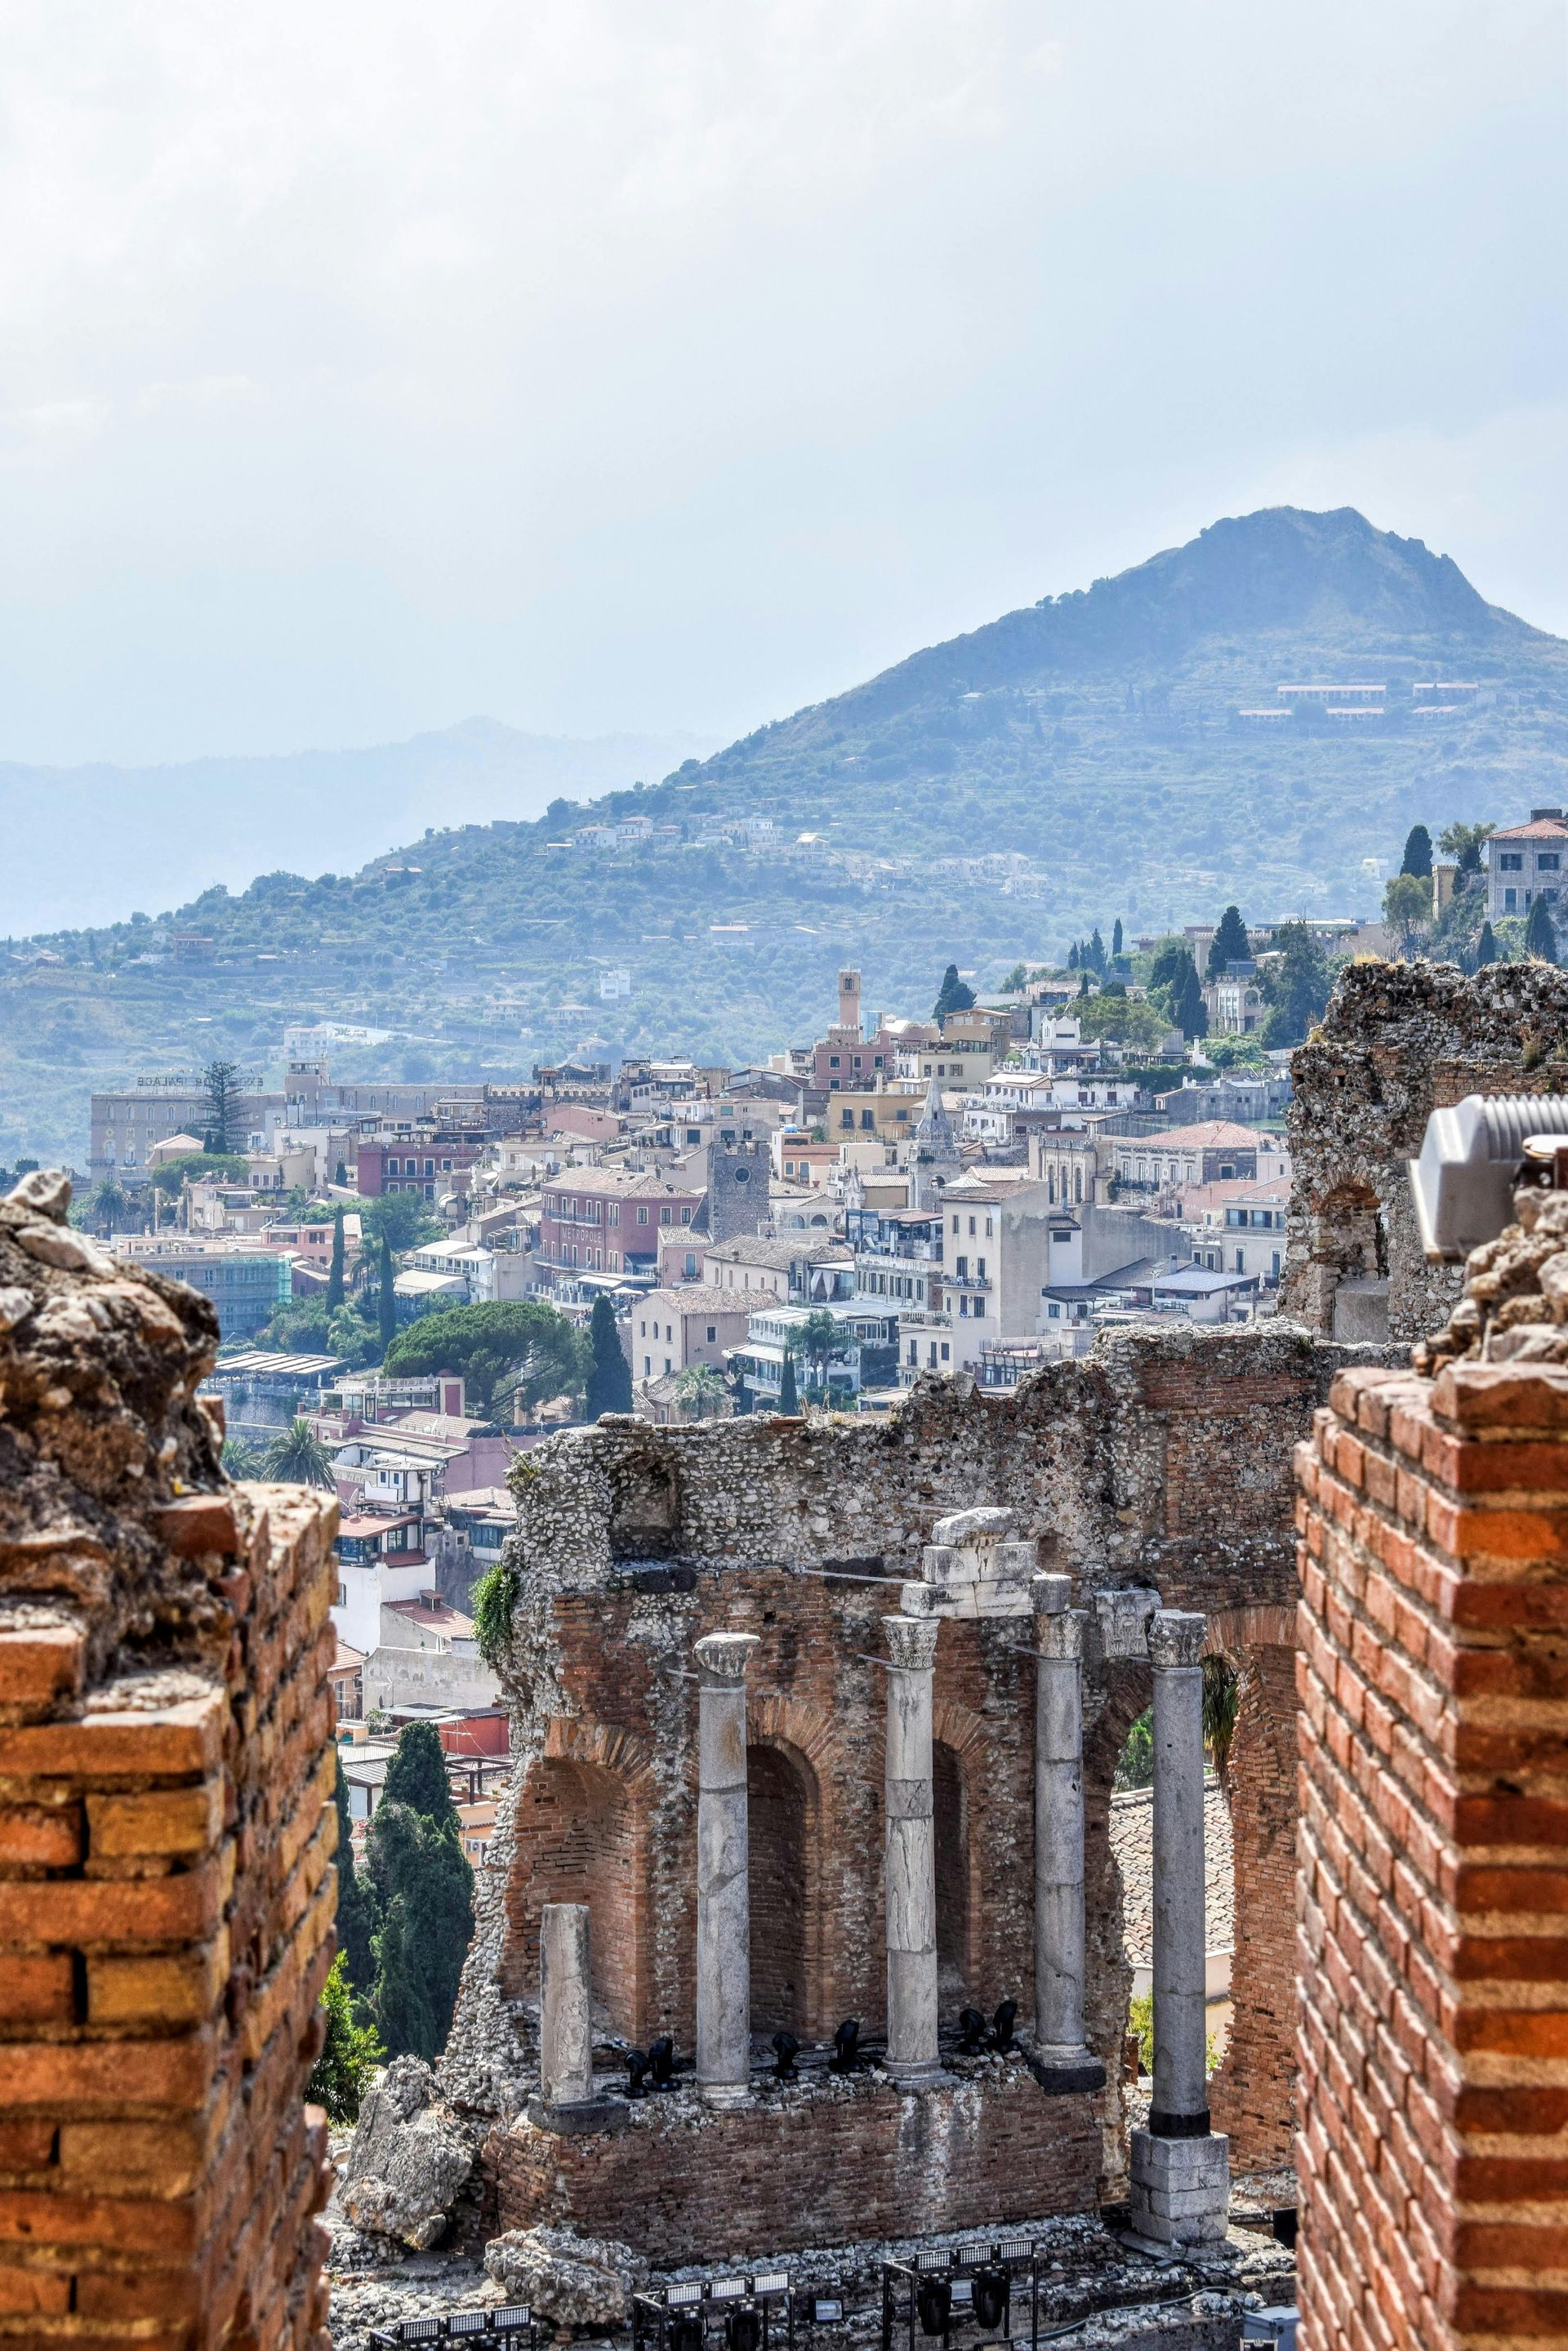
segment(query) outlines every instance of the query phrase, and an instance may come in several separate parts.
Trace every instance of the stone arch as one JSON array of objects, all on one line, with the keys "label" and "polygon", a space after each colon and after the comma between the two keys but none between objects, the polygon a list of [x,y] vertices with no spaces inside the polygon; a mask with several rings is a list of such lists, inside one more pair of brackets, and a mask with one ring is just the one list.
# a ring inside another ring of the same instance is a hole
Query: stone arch
[{"label": "stone arch", "polygon": [[1124,2053],[1134,1972],[1124,1953],[1124,1887],[1109,1835],[1113,1777],[1131,1728],[1152,1702],[1152,1672],[1145,1662],[1108,1662],[1102,1687],[1086,1687],[1083,1778],[1085,1822],[1086,1959],[1085,2033],[1089,2045],[1105,2064],[1101,2191],[1103,2200],[1118,2201],[1127,2191]]},{"label": "stone arch", "polygon": [[647,2033],[651,1990],[647,1939],[648,1755],[641,1739],[603,1726],[557,1717],[547,1727],[544,1750],[528,1769],[514,1817],[515,1851],[506,1892],[507,1932],[501,1971],[503,1986],[509,1998],[537,1998],[539,1915],[545,1901],[580,1901],[590,1906],[591,1988],[609,2031],[633,2041]]}]

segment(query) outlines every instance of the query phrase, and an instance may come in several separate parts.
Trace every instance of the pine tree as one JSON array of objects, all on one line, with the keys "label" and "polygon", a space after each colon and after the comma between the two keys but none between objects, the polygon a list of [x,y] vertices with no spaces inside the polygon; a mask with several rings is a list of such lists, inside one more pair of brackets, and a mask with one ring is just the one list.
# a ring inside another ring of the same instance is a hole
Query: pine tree
[{"label": "pine tree", "polygon": [[1407,837],[1400,873],[1421,879],[1431,879],[1433,860],[1431,838],[1427,827],[1417,822],[1411,830]]},{"label": "pine tree", "polygon": [[335,1859],[338,1875],[337,1927],[340,1959],[356,1991],[367,1997],[374,1982],[373,1938],[378,1922],[373,1886],[356,1870],[347,1784],[339,1757],[335,1793],[340,1834]]},{"label": "pine tree", "polygon": [[946,970],[932,1017],[939,1020],[953,1012],[971,1009],[975,1002],[974,993],[959,977],[956,964],[949,964]]},{"label": "pine tree", "polygon": [[1479,938],[1475,956],[1475,967],[1478,970],[1499,960],[1498,950],[1490,918],[1484,920]]},{"label": "pine tree", "polygon": [[215,1059],[203,1071],[203,1086],[205,1098],[204,1148],[207,1153],[225,1155],[236,1153],[240,1146],[238,1097],[235,1082],[239,1074],[236,1063]]},{"label": "pine tree", "polygon": [[383,1782],[382,1802],[401,1804],[444,1827],[456,1820],[439,1732],[433,1723],[412,1723],[402,1729]]},{"label": "pine tree", "polygon": [[395,1278],[392,1249],[387,1234],[383,1231],[381,1239],[379,1259],[379,1332],[383,1355],[397,1336],[397,1318],[394,1283]]},{"label": "pine tree", "polygon": [[344,1211],[340,1204],[334,1212],[332,1246],[325,1302],[329,1316],[343,1306],[345,1292],[345,1250]]},{"label": "pine tree", "polygon": [[1230,961],[1249,959],[1251,952],[1247,930],[1238,907],[1232,904],[1224,910],[1211,942],[1207,965],[1207,976],[1211,978],[1222,976]]},{"label": "pine tree", "polygon": [[1531,904],[1526,924],[1524,940],[1526,955],[1534,959],[1555,964],[1557,957],[1557,941],[1550,911],[1543,897],[1537,893]]},{"label": "pine tree", "polygon": [[1120,959],[1124,951],[1124,925],[1121,917],[1116,917],[1113,925],[1112,946],[1112,959]]},{"label": "pine tree", "polygon": [[799,1416],[800,1408],[793,1353],[787,1350],[783,1360],[778,1408],[780,1414],[791,1416]]},{"label": "pine tree", "polygon": [[590,1323],[591,1360],[585,1394],[585,1417],[596,1421],[605,1413],[629,1414],[632,1408],[631,1371],[622,1348],[612,1303],[606,1295],[595,1299]]}]

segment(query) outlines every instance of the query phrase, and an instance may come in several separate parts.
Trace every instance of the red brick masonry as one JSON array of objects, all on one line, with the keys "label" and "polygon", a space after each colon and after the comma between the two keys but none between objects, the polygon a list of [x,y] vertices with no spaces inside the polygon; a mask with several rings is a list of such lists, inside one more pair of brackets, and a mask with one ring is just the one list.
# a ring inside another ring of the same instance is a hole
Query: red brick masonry
[{"label": "red brick masonry", "polygon": [[1433,1383],[1368,1369],[1342,1374],[1297,1460],[1301,1492],[1301,1827],[1299,1864],[1302,2351],[1448,2351],[1568,2343],[1568,1369],[1460,1364]]},{"label": "red brick masonry", "polygon": [[81,1692],[81,1635],[67,1627],[0,1629],[0,2345],[90,2345],[96,2351],[329,2350],[319,2229],[312,2221],[329,2189],[324,2116],[300,2103],[318,2043],[317,2001],[333,1946],[335,1813],[329,1691],[335,1505],[298,1489],[248,1488],[171,1505],[159,1527],[171,1552],[205,1557],[235,1622],[223,1682],[196,1672],[133,1677]]}]

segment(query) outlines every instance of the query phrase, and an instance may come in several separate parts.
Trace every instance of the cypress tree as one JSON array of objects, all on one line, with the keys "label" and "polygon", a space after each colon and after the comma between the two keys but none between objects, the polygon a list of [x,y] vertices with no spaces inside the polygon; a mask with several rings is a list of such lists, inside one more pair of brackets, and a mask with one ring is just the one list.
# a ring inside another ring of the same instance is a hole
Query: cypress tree
[{"label": "cypress tree", "polygon": [[1557,957],[1557,944],[1551,914],[1543,897],[1537,894],[1532,902],[1526,923],[1524,943],[1527,955],[1533,958],[1555,964]]},{"label": "cypress tree", "polygon": [[1228,961],[1247,959],[1251,954],[1247,930],[1238,907],[1232,904],[1225,908],[1211,942],[1207,965],[1207,976],[1211,978],[1223,975]]},{"label": "cypress tree", "polygon": [[1206,1036],[1207,1027],[1207,1017],[1195,966],[1189,956],[1183,970],[1170,990],[1171,1018],[1189,1040]]},{"label": "cypress tree", "polygon": [[399,1803],[444,1827],[456,1821],[439,1733],[433,1723],[412,1723],[402,1729],[383,1782],[382,1802]]},{"label": "cypress tree", "polygon": [[1080,963],[1080,954],[1078,946],[1075,941],[1070,947],[1067,962],[1067,967],[1069,971],[1074,972],[1078,970]]},{"label": "cypress tree", "polygon": [[1097,974],[1103,974],[1106,965],[1106,952],[1102,935],[1096,925],[1093,930],[1085,955],[1085,959]]},{"label": "cypress tree", "polygon": [[1121,958],[1124,951],[1124,926],[1122,918],[1118,917],[1114,920],[1113,934],[1112,955],[1113,959]]},{"label": "cypress tree", "polygon": [[424,1978],[414,1950],[406,1896],[399,1894],[392,1901],[377,1944],[378,1975],[371,2008],[374,2021],[389,2056],[413,2053],[431,2063],[440,2055],[441,2043]]},{"label": "cypress tree", "polygon": [[1433,862],[1431,839],[1427,827],[1417,822],[1411,830],[1406,840],[1400,873],[1430,880]]},{"label": "cypress tree", "polygon": [[800,1409],[793,1352],[786,1350],[783,1362],[778,1408],[780,1414],[791,1416],[799,1416]]},{"label": "cypress tree", "polygon": [[1476,950],[1475,967],[1477,970],[1498,960],[1498,951],[1490,918],[1483,921]]},{"label": "cypress tree", "polygon": [[377,1910],[373,1886],[358,1873],[354,1857],[347,1784],[339,1757],[335,1793],[340,1835],[335,1861],[338,1872],[337,1924],[340,1952],[353,1987],[362,1997],[369,1994],[374,1980],[373,1939],[377,1923]]},{"label": "cypress tree", "polygon": [[595,1421],[607,1413],[628,1414],[632,1408],[631,1372],[619,1336],[614,1312],[608,1297],[601,1294],[595,1301],[590,1324],[591,1364],[586,1385],[585,1416]]},{"label": "cypress tree", "polygon": [[329,1316],[343,1306],[345,1291],[345,1252],[344,1211],[340,1204],[334,1212],[332,1246],[325,1302]]},{"label": "cypress tree", "polygon": [[334,1182],[337,1186],[346,1188],[348,1180],[345,1162],[340,1158],[335,1170]]},{"label": "cypress tree", "polygon": [[934,1010],[933,1019],[941,1019],[950,1013],[972,1008],[975,1002],[974,992],[959,978],[956,965],[951,962],[946,970]]},{"label": "cypress tree", "polygon": [[395,1277],[390,1239],[384,1230],[381,1238],[379,1262],[379,1332],[383,1355],[397,1335],[397,1320],[394,1284]]}]

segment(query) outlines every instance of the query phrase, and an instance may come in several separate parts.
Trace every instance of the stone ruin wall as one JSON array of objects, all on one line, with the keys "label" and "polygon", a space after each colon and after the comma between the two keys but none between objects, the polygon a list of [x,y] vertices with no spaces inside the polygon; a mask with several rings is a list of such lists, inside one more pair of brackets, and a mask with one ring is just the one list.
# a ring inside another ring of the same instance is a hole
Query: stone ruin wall
[{"label": "stone ruin wall", "polygon": [[[519,1588],[504,1674],[521,1765],[480,1896],[480,1919],[442,2076],[456,2103],[509,2122],[531,2086],[532,2045],[516,2004],[534,1991],[538,1902],[548,1894],[592,1905],[599,1992],[627,2039],[666,2029],[689,2049],[693,2020],[695,1735],[692,1644],[706,1630],[753,1629],[763,1637],[752,1677],[751,1739],[792,1761],[808,1825],[806,2040],[855,2013],[870,2030],[883,2012],[881,1873],[882,1676],[863,1662],[938,1516],[977,1503],[1010,1506],[1045,1569],[1071,1574],[1076,1604],[1115,1588],[1155,1585],[1166,1604],[1207,1614],[1211,1643],[1238,1667],[1236,2025],[1231,2055],[1212,2085],[1217,2126],[1230,2130],[1239,2168],[1287,2161],[1291,2125],[1294,1607],[1291,1449],[1350,1352],[1267,1323],[1247,1331],[1116,1334],[1084,1361],[1049,1367],[1012,1395],[989,1395],[966,1383],[923,1383],[888,1422],[751,1419],[674,1430],[614,1418],[540,1448],[518,1474],[519,1529],[506,1555]],[[943,2009],[1012,1996],[1032,2011],[1032,1664],[1011,1645],[1030,1638],[1029,1619],[944,1624],[936,1677],[936,1734],[962,1774],[969,1820],[963,1980]],[[1129,1983],[1107,1825],[1112,1777],[1129,1726],[1149,1701],[1148,1665],[1105,1657],[1092,1629],[1085,1682],[1090,2040],[1108,2066],[1096,2164],[1106,2196],[1125,2185],[1121,2052]],[[614,2156],[580,2139],[542,2148],[521,2128],[492,2137],[489,2169],[538,2210],[615,2219]],[[690,1593],[636,1590],[661,1562],[695,1572]],[[885,1579],[885,1588],[801,1574],[827,1565]],[[1036,2150],[1043,2203],[1050,2167]]]},{"label": "stone ruin wall", "polygon": [[329,1690],[336,1507],[297,1488],[230,1487],[221,1468],[219,1427],[195,1393],[217,1350],[211,1306],[182,1285],[120,1265],[64,1223],[70,1191],[62,1177],[37,1174],[0,1204],[0,2342],[240,2351],[328,2351],[319,2211],[329,2189],[325,2117],[302,2101],[319,2041],[318,1997],[333,1947],[335,1811]]},{"label": "stone ruin wall", "polygon": [[1477,1092],[1568,1092],[1568,973],[1541,963],[1489,967],[1470,978],[1448,965],[1367,962],[1343,971],[1321,1025],[1293,1056],[1290,1139],[1293,1175],[1281,1311],[1324,1336],[1377,1337],[1382,1330],[1380,1296],[1343,1286],[1364,1280],[1386,1281],[1386,1337],[1409,1345],[1443,1324],[1460,1292],[1461,1269],[1425,1263],[1416,1225],[1406,1165],[1419,1154],[1429,1113]]}]

